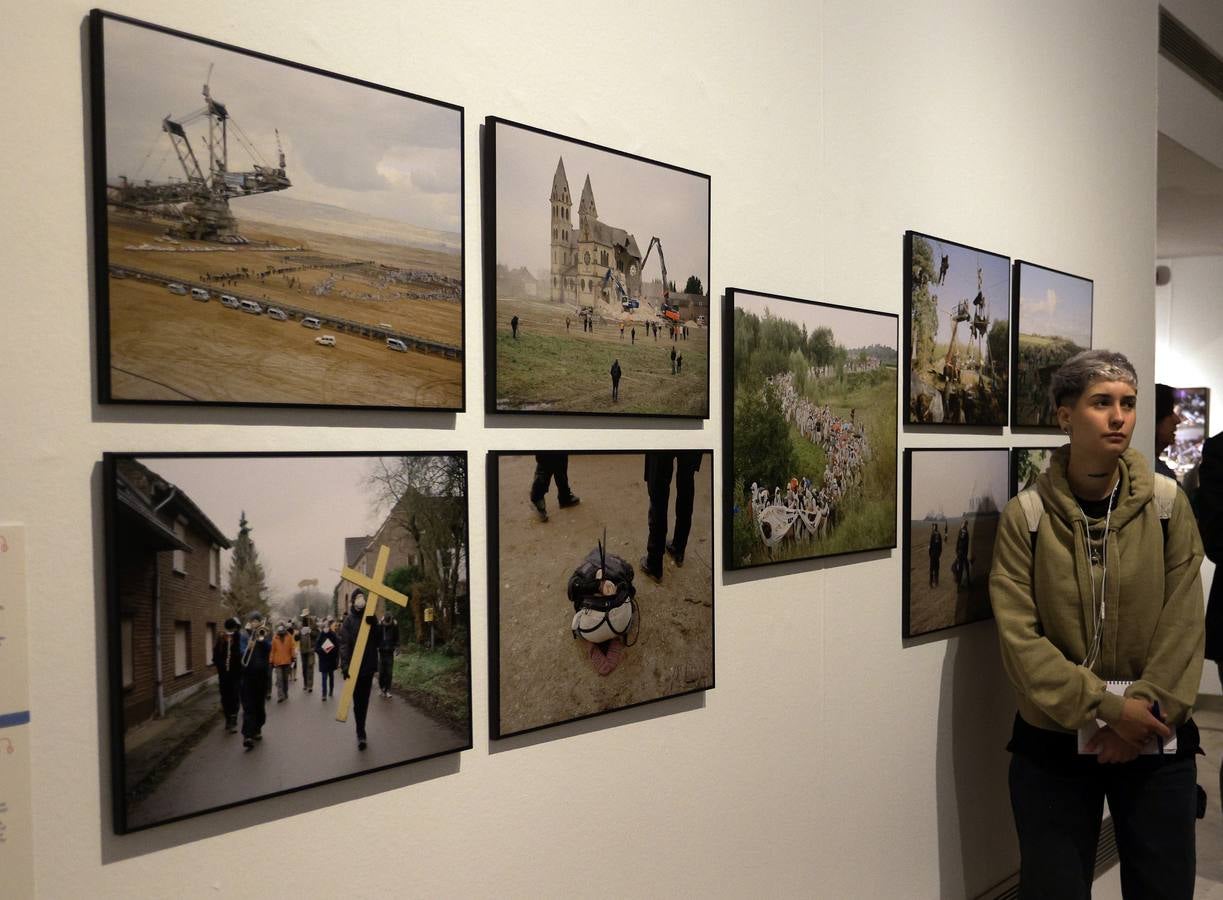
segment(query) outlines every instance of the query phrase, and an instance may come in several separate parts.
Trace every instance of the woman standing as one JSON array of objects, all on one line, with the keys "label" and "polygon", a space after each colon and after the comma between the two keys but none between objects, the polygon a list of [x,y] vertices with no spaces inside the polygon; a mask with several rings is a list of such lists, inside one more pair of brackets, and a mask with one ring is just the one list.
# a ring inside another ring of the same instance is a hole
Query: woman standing
[{"label": "woman standing", "polygon": [[[1060,428],[1070,436],[1033,487],[1008,503],[999,526],[989,585],[1005,668],[1017,692],[1018,708],[1011,743],[1010,791],[1021,854],[1021,897],[1089,897],[1104,800],[1107,796],[1117,838],[1125,897],[1191,897],[1194,887],[1197,729],[1189,718],[1201,675],[1203,644],[1201,565],[1203,550],[1188,502],[1172,483],[1159,484],[1147,460],[1129,446],[1136,419],[1136,372],[1124,355],[1101,350],[1079,352],[1054,374],[1050,392]],[[1099,720],[1104,724],[1080,753],[1076,731]],[[1173,734],[1176,728],[1176,752],[1156,753]]]},{"label": "woman standing", "polygon": [[334,674],[339,665],[340,644],[339,625],[338,620],[330,620],[326,625],[316,644],[317,662],[322,684],[321,699],[325,702],[329,695],[335,695]]}]

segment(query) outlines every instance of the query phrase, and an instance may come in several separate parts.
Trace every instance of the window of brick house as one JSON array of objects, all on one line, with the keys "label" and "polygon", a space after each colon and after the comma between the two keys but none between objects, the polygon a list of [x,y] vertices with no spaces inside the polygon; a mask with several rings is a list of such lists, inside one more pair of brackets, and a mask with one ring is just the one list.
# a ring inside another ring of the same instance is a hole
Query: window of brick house
[{"label": "window of brick house", "polygon": [[134,680],[133,638],[134,634],[134,619],[130,616],[123,616],[121,620],[121,654],[122,684],[124,688],[132,685]]},{"label": "window of brick house", "polygon": [[220,548],[215,545],[211,545],[209,553],[209,585],[214,588],[219,586],[220,574]]},{"label": "window of brick house", "polygon": [[208,622],[205,628],[205,640],[203,658],[205,667],[213,665],[212,654],[217,638],[217,627],[216,623]]},{"label": "window of brick house", "polygon": [[[175,549],[172,553],[172,568],[176,573],[186,574],[185,560],[186,554],[184,550]],[[173,530],[176,537],[185,542],[186,538],[186,521],[182,519],[177,519],[173,525]]]},{"label": "window of brick house", "polygon": [[189,621],[176,621],[174,625],[174,672],[175,676],[187,675],[191,671],[190,660],[190,634],[191,626]]}]

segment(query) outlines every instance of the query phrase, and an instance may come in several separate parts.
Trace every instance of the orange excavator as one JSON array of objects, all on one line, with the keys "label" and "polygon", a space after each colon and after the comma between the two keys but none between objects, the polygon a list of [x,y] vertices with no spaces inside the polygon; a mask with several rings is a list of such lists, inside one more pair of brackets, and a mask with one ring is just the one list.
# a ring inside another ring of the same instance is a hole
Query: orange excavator
[{"label": "orange excavator", "polygon": [[655,245],[658,249],[662,279],[662,298],[661,307],[658,315],[669,322],[679,324],[680,318],[678,306],[670,303],[670,292],[664,253],[660,238],[653,236],[642,262],[642,271]]}]

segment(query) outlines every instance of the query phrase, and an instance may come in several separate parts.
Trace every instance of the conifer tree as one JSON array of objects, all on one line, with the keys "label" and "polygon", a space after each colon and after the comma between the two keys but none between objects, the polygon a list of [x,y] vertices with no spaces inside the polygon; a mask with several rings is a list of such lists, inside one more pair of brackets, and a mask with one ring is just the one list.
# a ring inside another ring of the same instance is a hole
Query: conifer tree
[{"label": "conifer tree", "polygon": [[266,617],[269,612],[268,592],[264,570],[258,559],[258,553],[250,534],[253,529],[249,525],[243,509],[240,515],[238,538],[235,542],[228,572],[227,603],[241,621],[251,613],[257,610]]}]

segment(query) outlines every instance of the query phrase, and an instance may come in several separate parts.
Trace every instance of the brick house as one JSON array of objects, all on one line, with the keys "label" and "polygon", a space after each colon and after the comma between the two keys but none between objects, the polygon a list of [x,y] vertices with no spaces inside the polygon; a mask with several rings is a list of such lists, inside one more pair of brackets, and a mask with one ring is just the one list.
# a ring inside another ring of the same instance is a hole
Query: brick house
[{"label": "brick house", "polygon": [[116,530],[115,537],[120,625],[121,665],[125,729],[164,713],[167,709],[216,681],[211,649],[229,613],[222,601],[220,550],[229,548],[231,543],[189,496],[142,464],[131,458],[115,461]]}]

